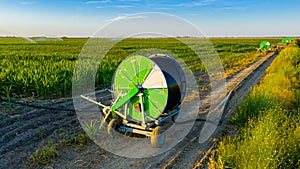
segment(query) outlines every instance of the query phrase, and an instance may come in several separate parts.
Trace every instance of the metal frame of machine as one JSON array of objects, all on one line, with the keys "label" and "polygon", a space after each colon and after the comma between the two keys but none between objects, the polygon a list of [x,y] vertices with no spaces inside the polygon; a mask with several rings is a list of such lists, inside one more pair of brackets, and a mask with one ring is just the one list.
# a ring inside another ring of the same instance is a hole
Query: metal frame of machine
[{"label": "metal frame of machine", "polygon": [[[165,136],[164,136],[162,128],[160,126],[168,119],[172,118],[177,115],[180,111],[180,108],[178,107],[172,111],[167,113],[166,114],[165,116],[161,116],[153,121],[152,122],[144,123],[139,124],[133,121],[128,119],[125,111],[123,115],[121,112],[112,110],[111,106],[107,106],[88,97],[81,95],[82,98],[99,106],[102,108],[102,112],[104,116],[104,120],[108,120],[107,119],[111,114],[113,112],[120,116],[123,120],[121,122],[115,119],[111,119],[108,125],[107,133],[112,134],[112,130],[118,130],[118,131],[123,133],[128,132],[143,135],[151,138],[150,142],[151,142],[152,147],[157,148],[159,148],[164,142]],[[142,109],[142,113],[145,114],[143,110]]]}]

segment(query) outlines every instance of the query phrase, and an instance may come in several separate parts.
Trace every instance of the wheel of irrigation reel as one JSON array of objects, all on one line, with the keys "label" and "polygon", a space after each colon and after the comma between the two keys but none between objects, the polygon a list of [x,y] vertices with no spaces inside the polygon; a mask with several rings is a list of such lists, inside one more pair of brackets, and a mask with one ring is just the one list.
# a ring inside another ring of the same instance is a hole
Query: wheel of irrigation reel
[{"label": "wheel of irrigation reel", "polygon": [[161,126],[157,126],[157,128],[156,126],[152,132],[152,134],[150,140],[151,146],[154,148],[160,148],[163,144],[165,140],[165,134],[163,128]]},{"label": "wheel of irrigation reel", "polygon": [[114,131],[115,133],[120,126],[120,121],[116,119],[113,118],[113,120],[112,118],[108,124],[107,131],[109,135],[114,136]]}]

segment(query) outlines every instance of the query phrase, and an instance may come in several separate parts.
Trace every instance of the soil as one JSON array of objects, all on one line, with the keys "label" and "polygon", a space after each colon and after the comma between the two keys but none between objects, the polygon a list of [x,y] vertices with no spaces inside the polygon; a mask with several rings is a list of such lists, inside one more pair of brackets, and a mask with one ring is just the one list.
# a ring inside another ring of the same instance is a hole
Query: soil
[{"label": "soil", "polygon": [[[84,133],[78,120],[75,112],[71,111],[47,110],[14,105],[9,105],[5,102],[0,102],[0,169],[15,168],[96,168],[112,168],[116,169],[121,168],[207,168],[208,158],[210,152],[215,146],[219,138],[226,133],[237,134],[232,126],[228,122],[232,114],[237,106],[247,94],[252,86],[256,85],[263,76],[267,67],[277,55],[270,52],[267,56],[262,57],[256,62],[238,72],[227,79],[227,85],[230,90],[246,75],[258,65],[262,64],[255,72],[250,75],[234,94],[227,105],[217,129],[209,140],[201,144],[198,141],[199,134],[204,125],[205,121],[197,121],[186,137],[180,141],[177,145],[167,152],[156,156],[147,158],[133,159],[118,156],[104,150],[100,147],[90,140],[86,145],[65,145],[61,144],[61,140],[67,140],[72,138],[75,134]],[[53,141],[58,147],[59,156],[51,159],[51,161],[45,165],[29,165],[28,157],[38,149],[47,144],[49,140]],[[42,105],[66,108],[73,108],[72,98],[62,98],[54,100],[37,102]],[[199,117],[204,119],[210,106],[210,96],[208,92],[200,92],[201,99]],[[224,103],[224,96],[219,103]]]}]

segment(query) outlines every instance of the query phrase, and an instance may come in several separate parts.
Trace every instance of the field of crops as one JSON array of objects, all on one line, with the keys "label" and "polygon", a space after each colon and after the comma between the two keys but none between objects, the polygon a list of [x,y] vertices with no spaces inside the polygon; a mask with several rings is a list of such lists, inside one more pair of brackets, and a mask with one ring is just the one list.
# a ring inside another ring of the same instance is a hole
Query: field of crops
[{"label": "field of crops", "polygon": [[[65,39],[33,39],[37,43],[32,43],[24,39],[18,38],[0,38],[0,92],[0,96],[11,97],[47,97],[49,98],[70,96],[72,87],[72,77],[75,64],[81,50],[87,39],[64,38]],[[99,68],[96,77],[96,87],[109,87],[111,82],[112,77],[117,65],[126,57],[135,52],[141,49],[152,48],[158,48],[170,51],[179,57],[183,59],[194,72],[201,71],[205,71],[205,67],[201,64],[193,51],[184,44],[175,39],[160,39],[127,39],[122,41],[112,48],[107,54]],[[256,53],[260,42],[264,39],[235,39],[225,38],[223,39],[211,39],[211,40],[223,63],[227,76],[234,73],[257,59],[263,53]],[[193,45],[201,45],[202,39],[188,39]],[[281,39],[267,39],[273,44],[279,43]],[[88,73],[88,65],[85,65],[87,70]]]},{"label": "field of crops", "polygon": [[217,150],[217,158],[211,160],[211,166],[218,168],[300,168],[300,162],[300,111],[299,107],[300,99],[300,71],[299,67],[300,59],[300,49],[295,45],[284,49],[267,70],[266,75],[259,85],[253,88],[251,92],[238,108],[231,121],[238,127],[239,136],[232,138],[228,136],[224,138],[220,143]]}]

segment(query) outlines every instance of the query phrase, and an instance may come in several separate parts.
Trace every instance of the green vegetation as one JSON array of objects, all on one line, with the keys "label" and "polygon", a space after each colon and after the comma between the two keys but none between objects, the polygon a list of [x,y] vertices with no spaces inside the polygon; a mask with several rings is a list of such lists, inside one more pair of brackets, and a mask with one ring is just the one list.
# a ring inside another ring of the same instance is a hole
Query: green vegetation
[{"label": "green vegetation", "polygon": [[37,128],[36,131],[38,134],[40,138],[41,136],[41,138],[45,136],[46,134],[39,128]]},{"label": "green vegetation", "polygon": [[222,38],[212,38],[214,39],[210,39],[219,55],[222,61],[225,71],[227,77],[236,72],[240,69],[252,63],[256,60],[261,56],[265,54],[266,54],[266,52],[262,53],[257,52],[257,50],[261,41],[265,40],[269,41],[272,45],[275,45],[279,43],[280,39],[274,38],[267,39],[259,38],[239,38],[241,39],[236,38],[232,39]]},{"label": "green vegetation", "polygon": [[[90,138],[94,138],[98,135],[96,134],[99,134],[101,130],[102,124],[99,120],[100,119],[96,119],[94,120],[90,120],[90,123],[83,123],[82,127],[83,127],[84,130]],[[113,114],[116,116],[114,112]]]},{"label": "green vegetation", "polygon": [[90,139],[88,135],[84,134],[74,134],[71,139],[67,140],[62,140],[60,143],[62,144],[57,146],[53,141],[49,140],[47,144],[41,148],[37,149],[33,154],[28,157],[28,161],[26,167],[27,168],[35,168],[40,165],[45,165],[55,157],[59,156],[59,149],[63,147],[60,146],[67,145],[65,146],[77,145],[82,146],[86,144],[87,144]]},{"label": "green vegetation", "polygon": [[88,135],[84,134],[77,134],[73,136],[74,137],[68,140],[64,140],[63,139],[62,144],[67,145],[78,145],[82,146],[86,144],[87,144],[90,139]]},{"label": "green vegetation", "polygon": [[[10,98],[11,97],[61,97],[70,95],[72,86],[72,77],[75,63],[87,39],[65,38],[61,40],[50,39],[36,40],[36,43],[30,43],[29,41],[19,38],[0,38],[0,95]],[[146,39],[127,39],[122,41],[117,44],[109,51],[99,67],[98,72],[95,78],[96,83],[96,87],[109,87],[111,82],[112,77],[117,65],[126,57],[135,52],[141,49],[156,48],[167,50],[172,53],[183,59],[194,72],[199,71],[205,71],[205,67],[201,64],[193,51],[178,40],[170,38]],[[255,53],[262,39],[236,39],[224,38],[222,39],[211,39],[211,40],[223,63],[227,76],[252,62],[264,53]],[[185,39],[189,44],[197,46],[203,45],[203,39]],[[86,76],[92,76],[89,72],[91,65],[87,64],[83,65]],[[280,42],[280,39],[265,39],[274,44]],[[113,41],[108,38],[107,41]]]},{"label": "green vegetation", "polygon": [[33,168],[40,164],[46,165],[44,164],[46,164],[54,157],[58,156],[60,154],[58,154],[56,145],[51,141],[49,141],[47,145],[46,145],[40,149],[37,149],[36,152],[29,157],[29,162],[28,166],[29,168]]},{"label": "green vegetation", "polygon": [[70,93],[72,78],[72,72],[74,65],[82,46],[86,41],[86,39],[66,39],[63,41],[43,41],[36,43],[30,43],[21,39],[17,40],[12,38],[7,39],[0,39],[0,61],[0,82],[1,86],[0,90],[6,92],[10,88],[11,97],[21,96],[64,96]]},{"label": "green vegetation", "polygon": [[255,86],[247,97],[238,108],[231,121],[239,128],[239,136],[232,138],[228,136],[221,141],[218,147],[216,160],[211,159],[212,167],[219,168],[253,168],[257,169],[264,168],[300,168],[300,111],[299,107],[300,99],[300,49],[294,45],[283,50],[266,71],[266,75],[259,85]]}]

